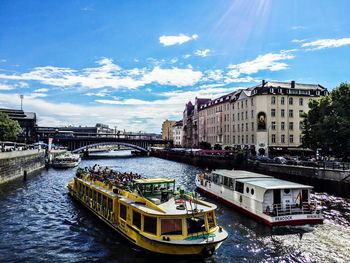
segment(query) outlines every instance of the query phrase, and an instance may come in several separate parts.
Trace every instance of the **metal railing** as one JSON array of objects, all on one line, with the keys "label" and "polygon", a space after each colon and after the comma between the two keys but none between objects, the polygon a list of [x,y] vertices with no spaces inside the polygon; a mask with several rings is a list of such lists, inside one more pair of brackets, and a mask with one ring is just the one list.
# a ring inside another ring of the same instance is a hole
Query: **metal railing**
[{"label": "metal railing", "polygon": [[316,213],[316,210],[317,206],[316,202],[312,202],[308,203],[309,202],[304,202],[300,205],[296,204],[290,204],[292,205],[278,203],[280,204],[273,204],[271,209],[269,205],[265,207],[264,213],[271,216],[282,216],[286,215],[305,214],[311,214]]}]

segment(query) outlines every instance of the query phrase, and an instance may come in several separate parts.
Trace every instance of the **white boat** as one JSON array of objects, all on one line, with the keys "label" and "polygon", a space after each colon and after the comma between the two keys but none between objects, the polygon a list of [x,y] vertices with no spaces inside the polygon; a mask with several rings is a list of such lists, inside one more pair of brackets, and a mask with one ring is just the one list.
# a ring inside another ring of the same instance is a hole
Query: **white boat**
[{"label": "white boat", "polygon": [[76,154],[66,153],[67,154],[56,156],[52,162],[52,166],[56,168],[72,168],[78,166],[81,160],[80,155]]},{"label": "white boat", "polygon": [[323,216],[317,208],[316,202],[310,202],[310,196],[311,186],[296,183],[278,179],[270,176],[239,170],[215,170],[210,173],[203,173],[196,176],[195,182],[198,190],[218,199],[231,206],[271,226],[292,225],[319,224],[323,224]]}]

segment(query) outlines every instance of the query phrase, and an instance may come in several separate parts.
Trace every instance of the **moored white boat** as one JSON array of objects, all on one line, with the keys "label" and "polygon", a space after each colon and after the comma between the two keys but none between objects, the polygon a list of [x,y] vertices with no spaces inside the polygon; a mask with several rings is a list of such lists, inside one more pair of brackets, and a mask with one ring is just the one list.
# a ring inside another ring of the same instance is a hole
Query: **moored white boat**
[{"label": "moored white boat", "polygon": [[72,168],[78,166],[81,160],[80,155],[76,154],[75,154],[65,153],[67,154],[56,156],[52,162],[52,166],[56,168]]},{"label": "moored white boat", "polygon": [[196,176],[195,182],[198,190],[219,199],[225,203],[271,226],[284,225],[323,224],[323,217],[315,202],[310,201],[310,192],[313,187],[305,185],[282,180],[269,176],[245,171],[235,170],[216,170],[209,173],[203,173]]}]

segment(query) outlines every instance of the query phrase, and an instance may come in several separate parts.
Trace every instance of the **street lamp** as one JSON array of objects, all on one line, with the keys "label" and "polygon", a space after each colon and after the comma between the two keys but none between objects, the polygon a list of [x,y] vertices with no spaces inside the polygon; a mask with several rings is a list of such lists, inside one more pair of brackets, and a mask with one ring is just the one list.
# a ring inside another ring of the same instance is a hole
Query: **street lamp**
[{"label": "street lamp", "polygon": [[22,94],[20,95],[21,103],[21,110],[23,110],[23,101],[24,95]]}]

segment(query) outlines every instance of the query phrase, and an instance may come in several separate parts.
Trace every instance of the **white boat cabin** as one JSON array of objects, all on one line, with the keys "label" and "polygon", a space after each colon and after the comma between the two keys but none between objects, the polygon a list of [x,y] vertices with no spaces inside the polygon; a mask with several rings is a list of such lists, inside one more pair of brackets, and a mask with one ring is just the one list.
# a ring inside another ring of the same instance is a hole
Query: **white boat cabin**
[{"label": "white boat cabin", "polygon": [[[236,170],[216,170],[211,173],[205,175],[204,178],[200,179],[200,184],[205,184],[205,187],[211,188],[214,192],[220,191],[221,196],[229,199],[249,209],[252,209],[259,213],[263,213],[269,215],[276,215],[300,213],[309,213],[309,197],[311,186],[296,183],[278,179],[273,177],[251,172]],[[221,189],[214,190],[217,186]]]}]

